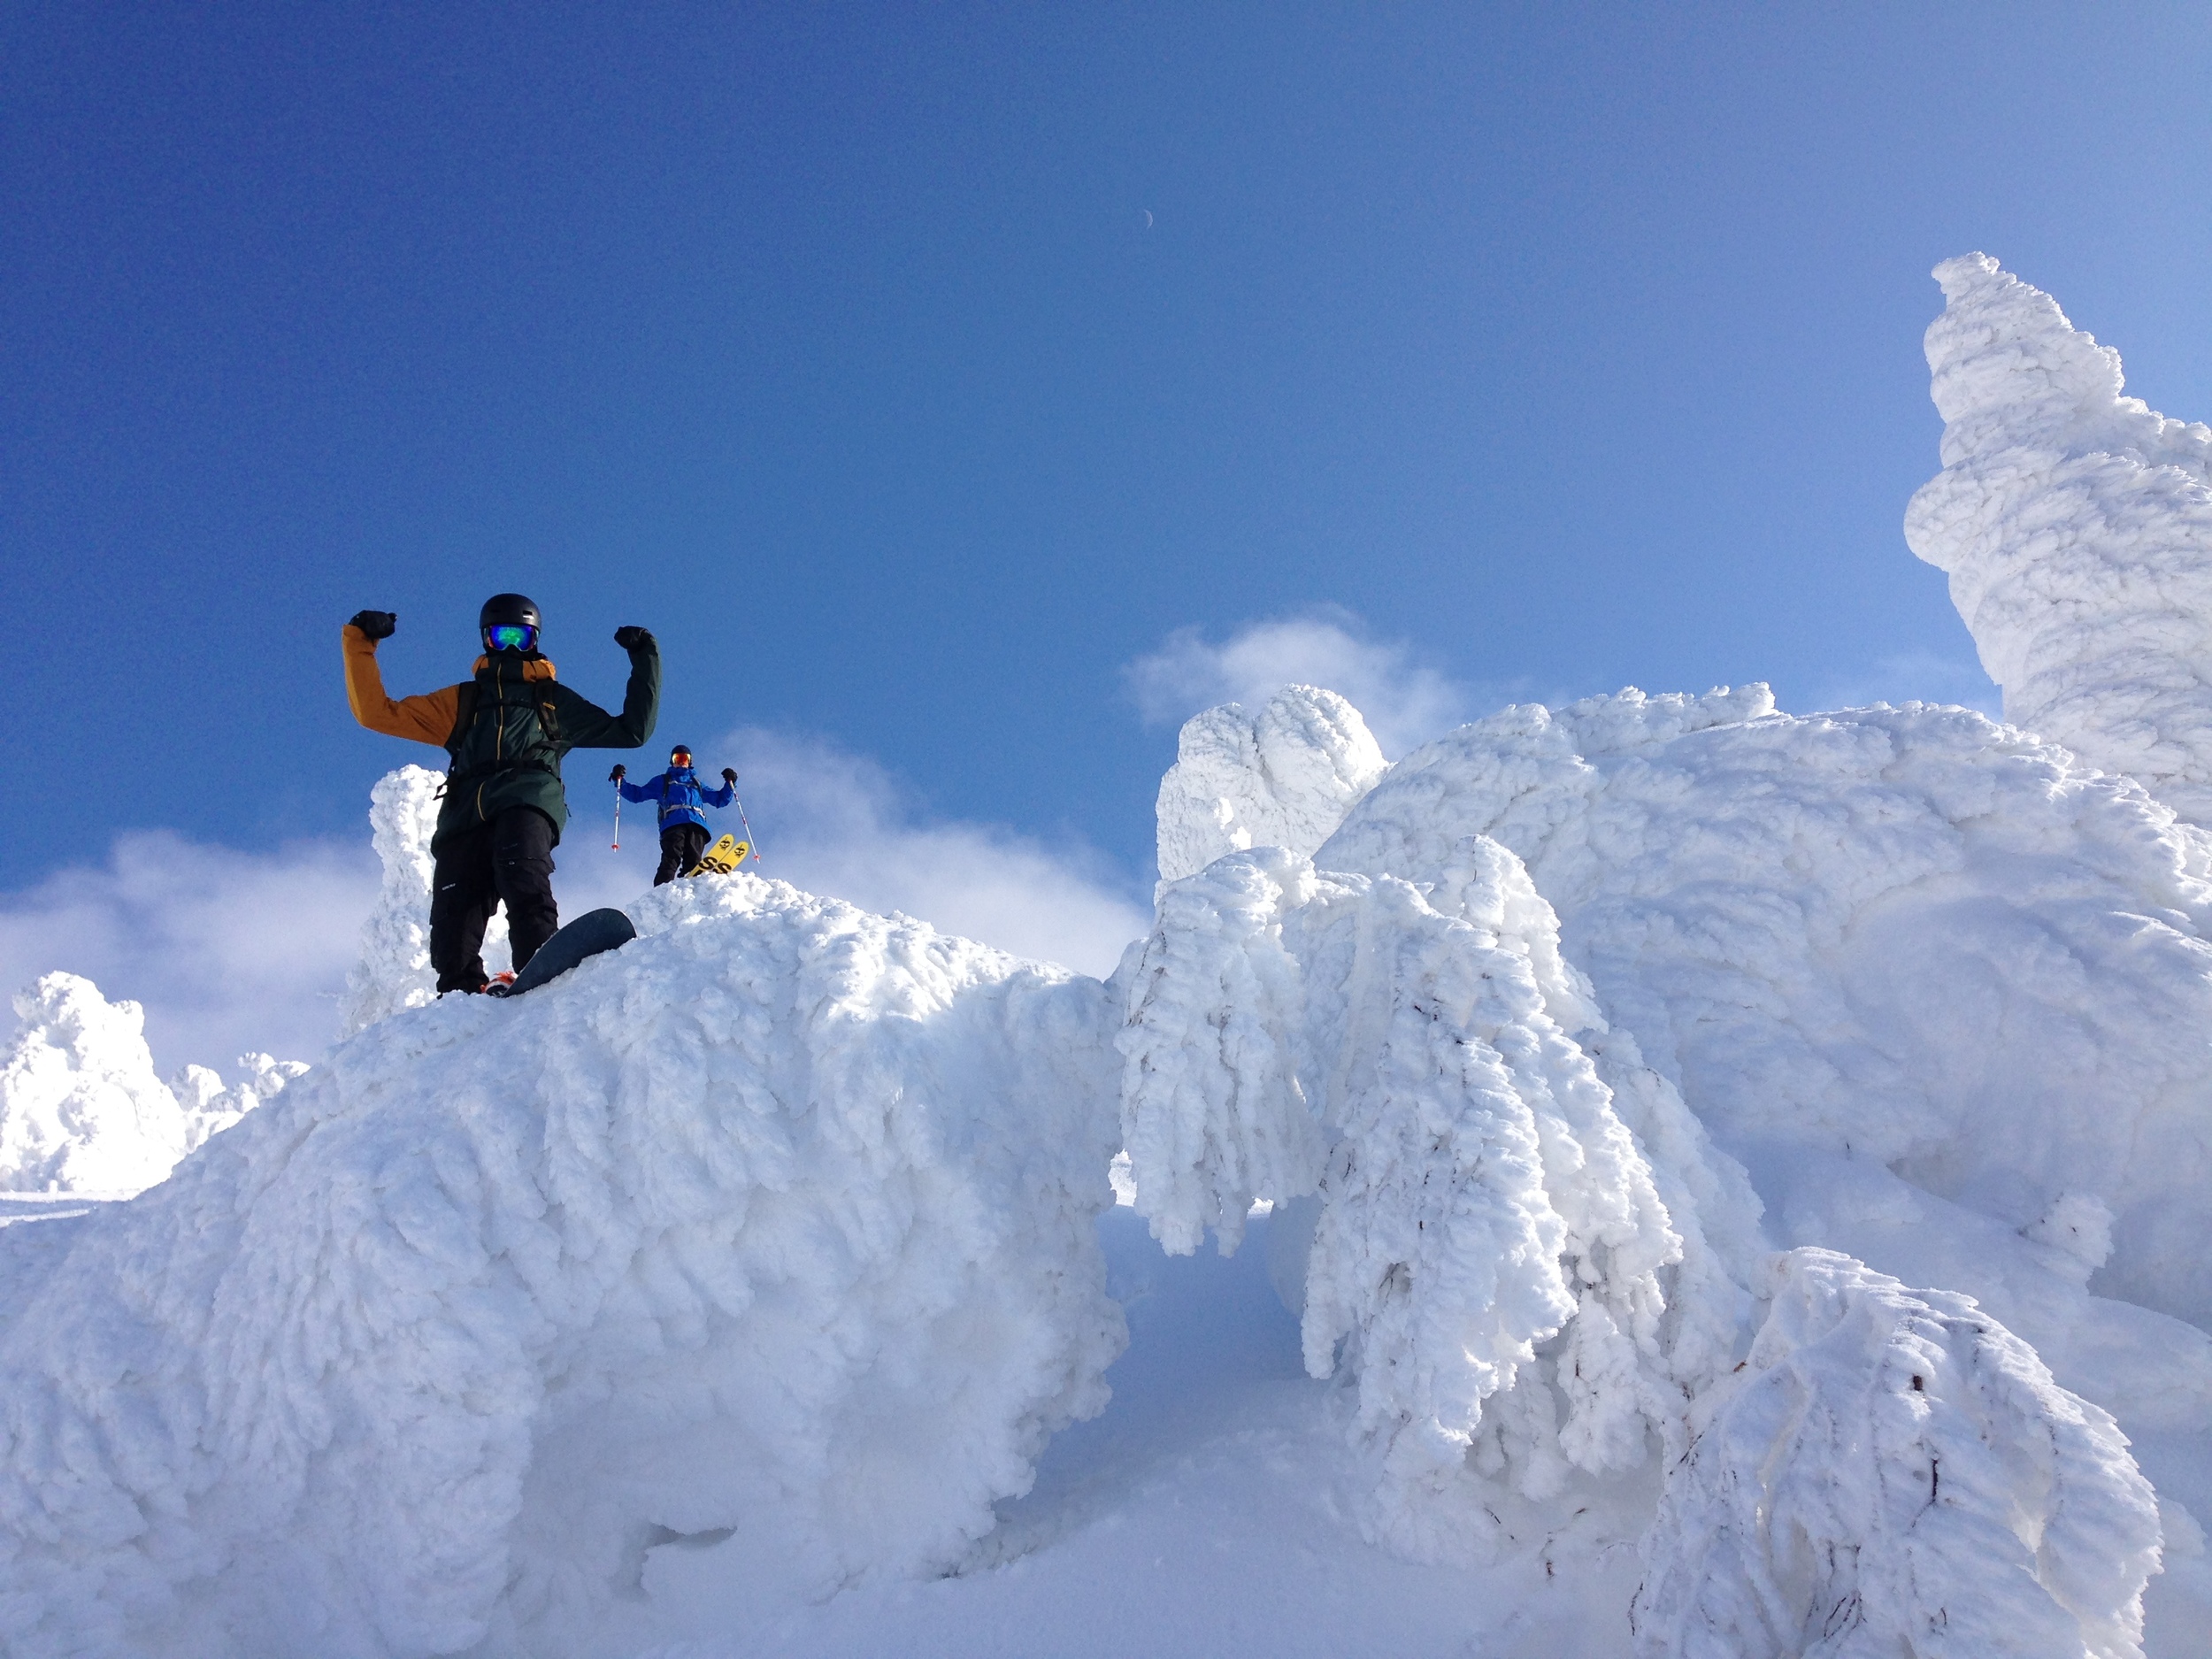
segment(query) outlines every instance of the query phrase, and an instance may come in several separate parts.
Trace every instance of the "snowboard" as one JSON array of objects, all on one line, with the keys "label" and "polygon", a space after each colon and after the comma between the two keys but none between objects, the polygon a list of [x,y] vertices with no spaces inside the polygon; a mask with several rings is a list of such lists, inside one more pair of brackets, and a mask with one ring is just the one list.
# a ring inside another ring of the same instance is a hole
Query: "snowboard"
[{"label": "snowboard", "polygon": [[618,948],[636,937],[636,930],[627,915],[617,909],[604,908],[592,910],[560,928],[531,959],[511,984],[488,987],[489,995],[511,997],[522,995],[567,972],[587,958]]},{"label": "snowboard", "polygon": [[683,872],[686,876],[732,873],[738,869],[750,851],[749,843],[726,833],[703,854],[698,864]]}]

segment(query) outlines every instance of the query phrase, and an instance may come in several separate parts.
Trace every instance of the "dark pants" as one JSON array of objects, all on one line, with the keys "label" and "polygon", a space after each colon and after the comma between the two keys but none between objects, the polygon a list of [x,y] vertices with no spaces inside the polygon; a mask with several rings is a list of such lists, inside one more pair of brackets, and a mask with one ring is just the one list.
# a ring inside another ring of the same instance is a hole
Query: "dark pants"
[{"label": "dark pants", "polygon": [[518,972],[558,927],[557,910],[551,888],[555,831],[551,819],[533,807],[515,807],[446,844],[434,859],[430,918],[430,955],[439,991],[482,989],[487,979],[480,955],[483,936],[494,908],[503,902],[507,913],[514,967]]},{"label": "dark pants", "polygon": [[654,879],[654,886],[662,885],[696,864],[709,844],[710,833],[704,826],[688,822],[671,826],[661,832],[662,856]]}]

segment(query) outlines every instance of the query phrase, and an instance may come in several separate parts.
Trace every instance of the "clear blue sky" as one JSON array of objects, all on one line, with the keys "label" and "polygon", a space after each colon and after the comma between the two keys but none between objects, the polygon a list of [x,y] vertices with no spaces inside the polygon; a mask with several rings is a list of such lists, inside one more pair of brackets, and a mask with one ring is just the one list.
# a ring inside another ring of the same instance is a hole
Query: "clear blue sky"
[{"label": "clear blue sky", "polygon": [[518,587],[541,600],[564,677],[603,701],[619,696],[618,622],[652,626],[667,655],[664,742],[757,722],[880,757],[940,812],[1090,837],[1137,875],[1173,732],[1139,721],[1119,670],[1182,625],[1210,631],[1334,603],[1456,679],[1555,695],[1769,680],[1796,707],[1900,656],[1971,662],[1939,579],[1904,549],[1900,514],[1937,458],[1918,335],[1940,304],[1928,266],[1972,248],[1991,251],[2125,355],[2132,389],[2174,415],[2212,418],[2212,11],[2200,5],[1796,7],[16,5],[0,11],[0,745],[12,780],[0,887],[104,854],[111,826],[161,824],[247,849],[360,828],[368,783],[412,752],[348,718],[335,632],[363,605],[401,613],[388,671],[400,691],[460,678],[485,594]]}]

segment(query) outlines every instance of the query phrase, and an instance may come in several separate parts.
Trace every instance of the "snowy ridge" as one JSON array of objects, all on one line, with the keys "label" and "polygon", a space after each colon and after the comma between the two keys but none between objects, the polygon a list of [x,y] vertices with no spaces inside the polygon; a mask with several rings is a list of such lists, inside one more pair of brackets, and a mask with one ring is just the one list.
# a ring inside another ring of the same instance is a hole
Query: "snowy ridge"
[{"label": "snowy ridge", "polygon": [[1647,1659],[1786,1659],[1792,1655],[1989,1654],[2139,1659],[2144,1588],[2160,1562],[2159,1505],[2108,1415],[2059,1387],[2032,1350],[1960,1295],[1907,1288],[1836,1253],[1806,1248],[1774,1258],[1764,1286],[1770,1309],[1742,1373],[1701,1408],[1709,1421],[1668,1484],[1647,1547],[1647,1576],[1637,1603],[1638,1651]]},{"label": "snowy ridge", "polygon": [[1225,853],[1263,846],[1283,847],[1301,856],[1310,856],[1340,823],[1345,812],[1388,768],[1381,751],[1359,712],[1336,692],[1293,684],[1274,693],[1256,718],[1234,703],[1210,709],[1186,722],[1179,735],[1177,761],[1164,776],[1157,797],[1157,864],[1164,883],[1194,873]]},{"label": "snowy ridge", "polygon": [[[941,1568],[994,1525],[993,1501],[1023,1490],[1047,1433],[1104,1402],[1100,1375],[1123,1340],[1090,1222],[1105,1205],[1114,1129],[1109,1007],[1102,987],[755,878],[665,888],[637,907],[646,937],[517,1003],[457,998],[378,1023],[135,1202],[87,1219],[68,1255],[0,1337],[0,1642],[11,1654],[325,1655],[582,1651],[609,1606],[701,1582],[749,1615],[868,1574]],[[112,1409],[126,1373],[133,1409]]]},{"label": "snowy ridge", "polygon": [[2004,689],[2007,718],[2070,748],[2092,765],[2131,774],[2193,821],[2212,826],[2212,427],[2166,419],[2124,394],[2119,354],[2072,327],[2055,300],[1975,253],[1937,266],[1947,308],[1925,334],[1934,400],[1945,420],[1941,473],[1916,493],[1904,520],[1908,541],[1919,557],[1949,572],[1952,597],[1975,639],[1985,669]]},{"label": "snowy ridge", "polygon": [[[1737,1296],[1701,1235],[1686,1312],[1668,1317],[1686,1256],[1644,1153],[1613,1109],[1612,1092],[1553,1012],[1563,1010],[1578,1030],[1603,1025],[1557,954],[1555,922],[1510,852],[1471,839],[1446,887],[1452,915],[1402,880],[1324,876],[1278,849],[1233,854],[1163,891],[1155,933],[1125,964],[1124,1116],[1138,1207],[1170,1250],[1193,1249],[1207,1224],[1233,1248],[1251,1198],[1321,1194],[1302,1305],[1308,1370],[1325,1378],[1342,1361],[1358,1379],[1357,1432],[1379,1449],[1383,1477],[1371,1525],[1398,1548],[1425,1559],[1479,1554],[1494,1538],[1476,1476],[1500,1476],[1525,1498],[1555,1495],[1571,1467],[1601,1474],[1641,1463],[1649,1431],[1679,1448],[1690,1396],[1731,1360]],[[1332,1148],[1317,1169],[1308,1149],[1325,1136]]]}]

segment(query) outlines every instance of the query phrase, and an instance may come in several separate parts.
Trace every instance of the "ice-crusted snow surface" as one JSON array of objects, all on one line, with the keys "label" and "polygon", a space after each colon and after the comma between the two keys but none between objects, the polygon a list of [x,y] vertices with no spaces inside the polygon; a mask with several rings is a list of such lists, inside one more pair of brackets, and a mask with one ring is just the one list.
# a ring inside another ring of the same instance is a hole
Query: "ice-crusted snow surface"
[{"label": "ice-crusted snow surface", "polygon": [[2054,299],[1975,253],[1936,267],[1947,305],[1924,339],[1935,402],[1945,420],[1941,473],[1915,495],[1905,522],[1913,551],[1949,573],[1951,594],[1991,676],[2004,688],[2007,718],[2069,747],[2093,766],[2131,774],[2193,821],[2212,826],[2212,427],[2169,419],[2124,394],[2119,353],[2073,328]]},{"label": "ice-crusted snow surface", "polygon": [[1743,1371],[1701,1404],[1701,1433],[1668,1484],[1646,1549],[1655,1557],[1637,1598],[1638,1651],[1648,1659],[1787,1659],[1792,1655],[2076,1655],[2131,1659],[2141,1653],[2141,1592],[2160,1561],[2159,1506],[2109,1415],[2060,1388],[2032,1349],[1962,1296],[1906,1287],[1834,1252],[1804,1248],[1774,1258],[1763,1288],[1770,1310]]},{"label": "ice-crusted snow surface", "polygon": [[[435,998],[436,976],[428,958],[428,919],[434,862],[430,849],[446,774],[411,764],[385,774],[372,788],[370,818],[373,843],[383,870],[379,897],[362,929],[360,955],[349,976],[340,1010],[340,1037],[352,1035],[391,1014],[427,1004]],[[503,908],[494,913],[485,933],[484,955],[488,970],[500,972],[507,964],[507,923]]]},{"label": "ice-crusted snow surface", "polygon": [[1335,692],[1293,684],[1275,692],[1255,717],[1237,703],[1220,705],[1187,720],[1179,734],[1178,759],[1163,778],[1157,798],[1157,861],[1160,879],[1166,882],[1193,874],[1225,853],[1273,845],[1308,856],[1337,827],[1347,810],[1387,770],[1384,756],[1357,710]]},{"label": "ice-crusted snow surface", "polygon": [[517,1002],[453,998],[378,1022],[136,1201],[88,1218],[0,1336],[0,1645],[12,1654],[346,1655],[591,1652],[602,1620],[649,1599],[662,1573],[706,1570],[751,1616],[875,1575],[942,1570],[995,1524],[993,1502],[1022,1492],[1050,1431],[1097,1409],[1124,1331],[1093,1233],[1114,1144],[1110,1009],[1102,986],[749,877],[664,887],[636,908],[644,937]]}]

